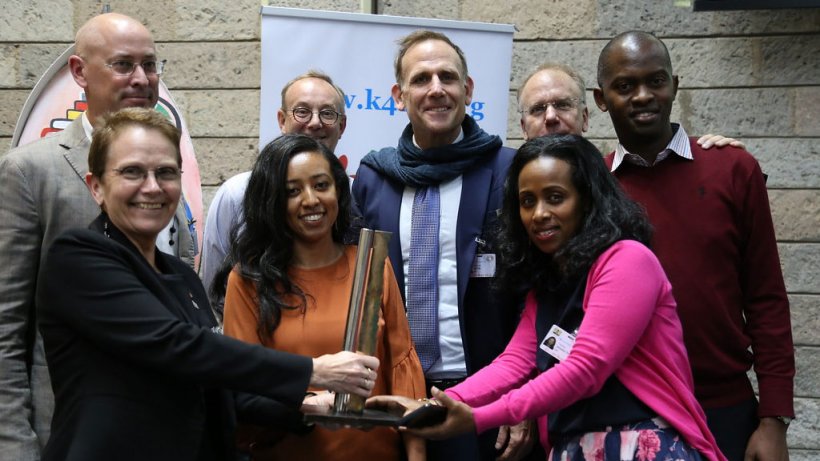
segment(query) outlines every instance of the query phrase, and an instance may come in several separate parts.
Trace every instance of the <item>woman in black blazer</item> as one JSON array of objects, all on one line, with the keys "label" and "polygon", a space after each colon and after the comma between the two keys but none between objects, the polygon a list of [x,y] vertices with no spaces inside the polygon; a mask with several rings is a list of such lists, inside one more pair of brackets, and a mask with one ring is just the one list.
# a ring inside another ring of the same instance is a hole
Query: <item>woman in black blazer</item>
[{"label": "woman in black blazer", "polygon": [[56,401],[51,437],[43,453],[43,460],[227,460],[233,457],[234,394],[226,389],[261,395],[243,400],[260,422],[286,424],[298,419],[297,411],[309,385],[367,396],[372,388],[378,359],[344,352],[313,359],[250,345],[221,335],[198,276],[184,263],[157,250],[154,239],[172,218],[181,193],[179,131],[156,112],[146,109],[126,109],[106,117],[94,132],[86,181],[102,212],[89,228],[69,230],[52,244],[42,274],[37,309]]}]

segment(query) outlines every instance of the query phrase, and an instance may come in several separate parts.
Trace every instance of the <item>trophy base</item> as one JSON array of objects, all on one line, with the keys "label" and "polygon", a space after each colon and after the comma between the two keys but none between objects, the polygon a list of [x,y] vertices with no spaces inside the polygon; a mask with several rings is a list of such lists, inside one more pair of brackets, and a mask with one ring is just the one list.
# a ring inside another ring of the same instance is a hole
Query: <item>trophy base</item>
[{"label": "trophy base", "polygon": [[335,412],[330,408],[307,405],[303,405],[301,410],[304,415],[304,422],[326,426],[343,427],[359,429],[367,429],[376,426],[386,426],[397,427],[399,422],[402,418],[402,413],[396,414],[381,410],[369,409],[364,409],[363,413],[349,413]]}]

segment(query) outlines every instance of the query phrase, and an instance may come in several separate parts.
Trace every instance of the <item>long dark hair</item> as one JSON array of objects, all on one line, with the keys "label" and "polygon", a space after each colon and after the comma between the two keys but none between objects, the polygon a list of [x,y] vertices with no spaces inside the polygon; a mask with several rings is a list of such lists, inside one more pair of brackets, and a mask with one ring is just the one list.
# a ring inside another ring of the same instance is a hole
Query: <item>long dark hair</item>
[{"label": "long dark hair", "polygon": [[[318,141],[305,135],[291,134],[276,138],[264,147],[256,161],[250,177],[243,201],[243,218],[231,231],[231,249],[225,265],[215,279],[213,285],[213,297],[217,298],[224,293],[226,279],[231,267],[237,267],[242,276],[256,283],[259,308],[259,320],[257,331],[261,338],[267,338],[274,332],[280,322],[282,309],[302,309],[306,307],[306,294],[289,278],[287,270],[293,259],[294,235],[287,223],[287,172],[289,163],[294,156],[308,152],[321,154],[328,162],[335,185],[338,202],[338,215],[332,229],[333,242],[343,243],[351,224],[351,195],[348,177],[340,161],[328,148]],[[295,294],[299,301],[295,303],[288,303],[285,298]]]},{"label": "long dark hair", "polygon": [[[626,196],[604,163],[601,153],[584,137],[573,135],[555,135],[532,139],[521,146],[514,157],[506,179],[501,219],[500,244],[501,265],[499,279],[501,287],[512,292],[520,292],[523,286],[540,290],[566,279],[577,277],[586,272],[601,253],[619,240],[632,239],[648,245],[651,237],[651,227],[641,207]],[[552,255],[545,254],[531,243],[520,217],[518,180],[522,170],[528,163],[540,157],[551,157],[567,162],[571,168],[571,180],[580,196],[580,201],[584,214],[579,230],[567,243]]]}]

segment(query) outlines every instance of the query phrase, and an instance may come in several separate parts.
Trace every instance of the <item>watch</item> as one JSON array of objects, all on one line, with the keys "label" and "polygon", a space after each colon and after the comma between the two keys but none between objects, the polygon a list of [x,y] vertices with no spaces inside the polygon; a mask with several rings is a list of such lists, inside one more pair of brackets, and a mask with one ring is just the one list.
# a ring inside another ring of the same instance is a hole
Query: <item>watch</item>
[{"label": "watch", "polygon": [[794,418],[786,416],[776,416],[775,418],[785,425],[787,427],[789,427],[790,423],[792,422]]}]

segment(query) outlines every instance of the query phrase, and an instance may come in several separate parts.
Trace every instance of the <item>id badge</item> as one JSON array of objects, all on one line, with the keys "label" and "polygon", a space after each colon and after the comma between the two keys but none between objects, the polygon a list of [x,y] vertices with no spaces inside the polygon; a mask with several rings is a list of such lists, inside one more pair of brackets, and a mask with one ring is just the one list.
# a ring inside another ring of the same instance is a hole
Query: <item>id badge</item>
[{"label": "id badge", "polygon": [[486,278],[495,276],[496,268],[496,255],[492,253],[478,253],[476,255],[471,268],[470,275],[471,278]]},{"label": "id badge", "polygon": [[569,354],[574,344],[576,337],[574,334],[568,332],[557,325],[553,325],[549,330],[539,347],[542,350],[559,361],[564,360]]}]

